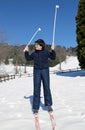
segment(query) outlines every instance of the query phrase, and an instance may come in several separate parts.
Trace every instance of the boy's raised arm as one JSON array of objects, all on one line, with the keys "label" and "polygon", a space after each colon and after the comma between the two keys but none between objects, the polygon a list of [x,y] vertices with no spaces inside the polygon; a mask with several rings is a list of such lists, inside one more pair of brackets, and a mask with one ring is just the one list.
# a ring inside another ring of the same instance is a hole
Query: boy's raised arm
[{"label": "boy's raised arm", "polygon": [[24,50],[25,53],[26,51],[29,52],[29,47],[27,45]]}]

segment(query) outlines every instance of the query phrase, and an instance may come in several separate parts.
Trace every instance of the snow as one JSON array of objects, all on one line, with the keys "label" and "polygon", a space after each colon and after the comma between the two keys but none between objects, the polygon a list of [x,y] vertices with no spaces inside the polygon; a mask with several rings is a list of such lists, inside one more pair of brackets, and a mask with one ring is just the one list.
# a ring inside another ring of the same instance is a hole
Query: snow
[{"label": "snow", "polygon": [[7,65],[6,65],[2,62],[0,65],[0,75],[6,75],[7,74],[12,75],[10,74],[15,74],[15,66],[11,63],[10,63]]},{"label": "snow", "polygon": [[[56,122],[56,130],[85,130],[85,82],[85,72],[83,69],[82,71],[74,72],[62,73],[54,74],[50,73],[50,83],[53,100],[53,104],[54,114]],[[33,90],[33,77],[27,74],[22,76],[16,76],[16,78],[5,82],[0,83],[0,130],[36,130],[35,128],[35,124],[34,119],[31,108],[32,108]],[[41,130],[52,130],[49,116],[46,110],[45,109],[44,104],[43,91],[41,88],[41,101],[39,113],[40,122]],[[62,69],[76,68],[79,67],[77,58],[75,57],[68,57],[66,61],[62,63]],[[28,71],[28,73],[32,73],[33,68],[29,66]],[[53,70],[57,70],[59,66],[55,66],[55,67],[49,69]]]},{"label": "snow", "polygon": [[[73,69],[80,68],[78,60],[76,56],[75,57],[73,56],[67,56],[65,62],[64,60],[61,64],[61,70]],[[52,70],[60,70],[60,64],[59,64],[54,67],[50,69]]]}]

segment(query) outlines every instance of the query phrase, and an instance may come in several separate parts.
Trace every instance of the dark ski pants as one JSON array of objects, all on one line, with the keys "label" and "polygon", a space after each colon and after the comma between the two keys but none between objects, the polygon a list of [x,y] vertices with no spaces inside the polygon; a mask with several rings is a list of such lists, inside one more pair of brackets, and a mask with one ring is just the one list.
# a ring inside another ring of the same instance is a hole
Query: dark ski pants
[{"label": "dark ski pants", "polygon": [[43,84],[44,95],[44,98],[45,106],[51,106],[52,104],[52,100],[50,88],[49,75],[49,69],[34,69],[34,87],[33,102],[33,109],[37,109],[38,111],[40,104],[40,100],[41,86],[41,80]]}]

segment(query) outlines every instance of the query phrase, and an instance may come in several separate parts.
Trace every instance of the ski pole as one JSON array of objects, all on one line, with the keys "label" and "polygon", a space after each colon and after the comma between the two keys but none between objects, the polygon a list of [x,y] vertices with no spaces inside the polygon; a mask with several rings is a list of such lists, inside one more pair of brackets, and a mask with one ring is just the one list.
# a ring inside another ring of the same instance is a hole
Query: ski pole
[{"label": "ski pole", "polygon": [[56,22],[57,10],[59,7],[59,5],[56,5],[55,10],[54,22],[53,31],[53,35],[52,44],[54,45],[55,32],[56,28]]},{"label": "ski pole", "polygon": [[30,40],[27,44],[26,46],[30,45],[31,43],[31,42],[38,32],[41,31],[41,28],[38,28],[35,32]]}]

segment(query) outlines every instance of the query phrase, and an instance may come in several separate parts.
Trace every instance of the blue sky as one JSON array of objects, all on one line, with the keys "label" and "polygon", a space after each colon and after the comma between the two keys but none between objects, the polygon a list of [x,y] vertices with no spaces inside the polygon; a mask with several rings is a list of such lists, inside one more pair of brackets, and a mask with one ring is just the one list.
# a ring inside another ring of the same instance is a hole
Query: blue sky
[{"label": "blue sky", "polygon": [[77,15],[78,7],[79,0],[0,0],[0,32],[4,31],[4,38],[5,36],[8,40],[6,41],[11,44],[26,44],[29,42],[33,35],[40,26],[41,30],[41,31],[37,33],[37,34],[32,41],[32,45],[34,42],[34,41],[40,38],[44,40],[47,43],[51,44],[52,42],[53,33],[54,19],[55,9],[55,5],[59,5],[61,7],[57,10],[56,21],[56,28],[55,37],[54,41],[56,45],[59,45],[67,47],[74,47],[77,45],[76,40],[76,29],[75,16]]}]

